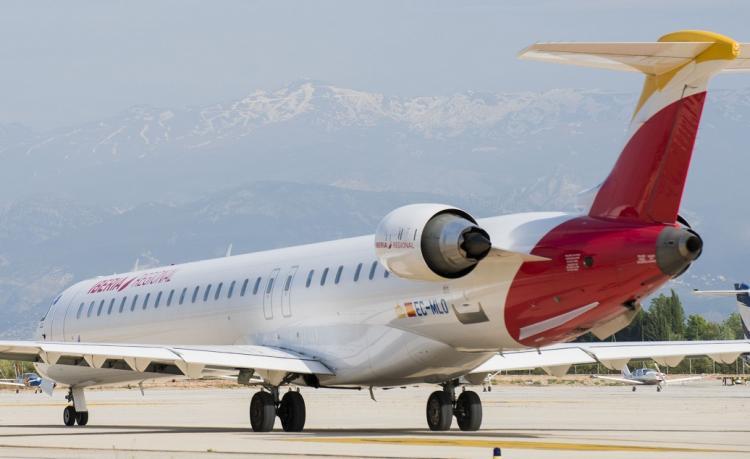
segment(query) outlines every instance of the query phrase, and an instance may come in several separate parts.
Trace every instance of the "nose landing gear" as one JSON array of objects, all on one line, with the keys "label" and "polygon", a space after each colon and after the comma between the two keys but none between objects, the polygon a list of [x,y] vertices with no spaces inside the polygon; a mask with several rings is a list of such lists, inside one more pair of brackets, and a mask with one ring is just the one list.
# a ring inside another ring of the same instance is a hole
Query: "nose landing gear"
[{"label": "nose landing gear", "polygon": [[443,384],[443,390],[433,392],[428,399],[426,409],[426,416],[429,429],[435,431],[445,431],[450,429],[452,419],[455,415],[460,431],[475,431],[480,428],[482,419],[482,407],[479,395],[475,392],[463,390],[457,399],[454,392],[458,382],[454,380]]}]

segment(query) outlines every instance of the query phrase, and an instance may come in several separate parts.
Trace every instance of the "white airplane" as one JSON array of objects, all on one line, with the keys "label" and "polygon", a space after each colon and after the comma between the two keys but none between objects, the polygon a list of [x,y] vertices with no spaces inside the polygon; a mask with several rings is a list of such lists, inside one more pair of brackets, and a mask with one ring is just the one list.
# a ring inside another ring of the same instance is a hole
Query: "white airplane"
[{"label": "white airplane", "polygon": [[585,195],[590,203],[585,213],[535,212],[480,219],[447,204],[417,204],[399,208],[384,217],[372,235],[105,276],[76,283],[54,299],[33,341],[0,341],[0,358],[33,361],[41,375],[68,387],[69,404],[62,413],[65,425],[88,423],[85,387],[149,379],[235,374],[240,385],[261,377],[263,389],[253,395],[248,413],[253,431],[271,431],[278,416],[285,431],[302,431],[306,415],[304,400],[299,391],[281,392],[286,385],[343,388],[433,384],[441,386],[426,402],[426,419],[431,430],[448,430],[454,416],[461,430],[478,430],[482,419],[482,404],[476,392],[454,390],[466,380],[483,377],[515,358],[522,364],[540,363],[554,371],[583,358],[624,361],[644,353],[672,356],[688,353],[737,353],[736,343],[701,343],[691,348],[658,343],[642,346],[552,348],[540,354],[535,349],[575,339],[588,331],[607,337],[628,324],[639,310],[639,300],[682,273],[702,252],[702,239],[677,216],[709,78],[725,70],[750,70],[750,62],[740,53],[750,54],[750,46],[711,32],[686,31],[669,34],[652,43],[541,43],[522,51],[523,58],[644,73],[646,84],[634,114],[626,145],[606,181]]},{"label": "white airplane", "polygon": [[16,394],[23,388],[33,388],[35,392],[42,391],[46,393],[51,394],[53,387],[53,383],[50,381],[46,381],[34,372],[27,372],[25,373],[21,371],[20,365],[17,361],[14,367],[15,378],[0,379],[0,385],[11,386],[16,387]]},{"label": "white airplane", "polygon": [[633,385],[632,391],[636,391],[637,385],[655,385],[657,392],[660,392],[667,383],[677,383],[702,379],[704,376],[696,376],[668,379],[665,373],[661,372],[657,363],[656,369],[652,369],[644,367],[636,370],[631,373],[627,365],[623,365],[621,378],[603,375],[592,375],[593,378],[612,381]]}]

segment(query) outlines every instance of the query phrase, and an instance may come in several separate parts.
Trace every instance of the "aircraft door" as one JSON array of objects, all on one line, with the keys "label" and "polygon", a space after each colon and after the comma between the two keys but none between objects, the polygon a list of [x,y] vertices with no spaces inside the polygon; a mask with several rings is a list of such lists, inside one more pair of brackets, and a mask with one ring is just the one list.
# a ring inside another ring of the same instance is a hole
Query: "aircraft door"
[{"label": "aircraft door", "polygon": [[296,273],[299,267],[294,265],[290,270],[286,278],[285,277],[283,288],[281,294],[281,312],[283,317],[291,317],[291,305],[290,296],[291,290]]},{"label": "aircraft door", "polygon": [[273,319],[273,293],[275,285],[280,269],[276,268],[270,274],[265,287],[264,292],[263,301],[263,305],[264,317],[268,320]]},{"label": "aircraft door", "polygon": [[49,336],[45,336],[47,340],[52,340],[65,341],[65,322],[74,299],[77,297],[76,292],[72,292],[68,291],[61,294],[54,299],[49,313],[51,322]]}]

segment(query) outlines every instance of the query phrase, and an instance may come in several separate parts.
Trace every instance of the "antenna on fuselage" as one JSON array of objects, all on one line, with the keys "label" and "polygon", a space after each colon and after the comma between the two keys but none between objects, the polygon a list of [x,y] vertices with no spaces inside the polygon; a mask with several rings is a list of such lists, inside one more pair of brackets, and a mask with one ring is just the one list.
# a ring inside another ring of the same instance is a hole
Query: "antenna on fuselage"
[{"label": "antenna on fuselage", "polygon": [[139,269],[139,257],[137,257],[135,261],[134,265],[132,269],[132,271],[138,271]]},{"label": "antenna on fuselage", "polygon": [[233,245],[231,242],[228,247],[226,252],[225,257],[230,257],[232,252]]}]

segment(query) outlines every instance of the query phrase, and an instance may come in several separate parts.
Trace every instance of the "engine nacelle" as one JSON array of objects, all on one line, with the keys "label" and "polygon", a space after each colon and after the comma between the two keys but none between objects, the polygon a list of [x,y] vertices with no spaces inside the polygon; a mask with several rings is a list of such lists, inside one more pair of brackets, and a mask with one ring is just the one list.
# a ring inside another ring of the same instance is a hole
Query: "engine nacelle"
[{"label": "engine nacelle", "polygon": [[435,281],[459,278],[470,273],[489,252],[491,248],[491,243],[488,233],[478,226],[475,219],[466,212],[449,206],[437,204],[416,204],[401,207],[391,212],[382,219],[378,226],[375,236],[375,248],[378,259],[387,269],[399,277],[418,280],[431,280]]}]

